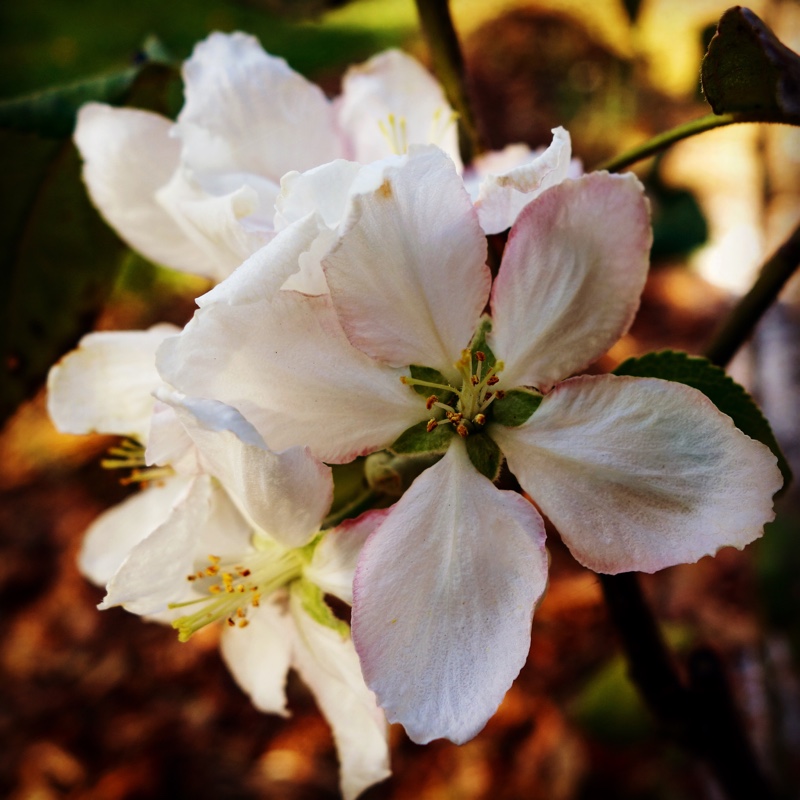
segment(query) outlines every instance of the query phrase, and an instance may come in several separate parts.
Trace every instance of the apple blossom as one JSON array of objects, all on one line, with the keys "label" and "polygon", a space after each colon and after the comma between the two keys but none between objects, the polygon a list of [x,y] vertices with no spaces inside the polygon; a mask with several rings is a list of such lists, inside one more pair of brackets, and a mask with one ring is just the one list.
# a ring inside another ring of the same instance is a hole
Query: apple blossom
[{"label": "apple blossom", "polygon": [[[346,72],[341,96],[330,102],[320,89],[289,68],[284,60],[265,53],[255,38],[241,33],[214,33],[198,44],[184,65],[185,103],[175,123],[152,112],[92,103],[81,108],[74,138],[84,160],[83,176],[93,201],[107,220],[131,246],[155,262],[220,281],[274,235],[274,205],[282,176],[289,171],[303,171],[342,157],[364,164],[406,151],[410,144],[431,142],[443,147],[455,161],[459,160],[455,118],[440,86],[416,60],[398,50],[389,50]],[[522,144],[480,157],[464,176],[490,233],[509,227],[519,210],[535,193],[567,176],[571,169],[569,136],[558,128],[549,150],[535,154]]]},{"label": "apple blossom", "polygon": [[293,222],[227,280],[199,301],[200,309],[183,334],[163,344],[157,360],[163,377],[185,392],[216,397],[240,409],[274,449],[304,443],[325,462],[340,462],[387,447],[399,452],[440,451],[444,457],[419,476],[370,537],[359,559],[354,588],[353,631],[365,678],[390,720],[400,722],[417,743],[443,736],[462,743],[478,733],[527,659],[533,610],[546,585],[544,524],[537,507],[493,485],[503,459],[582,565],[601,572],[652,571],[753,541],[772,517],[772,495],[782,485],[775,458],[765,446],[747,437],[699,391],[663,380],[605,375],[570,378],[606,352],[631,324],[645,280],[651,236],[647,203],[636,177],[597,173],[558,182],[527,205],[513,226],[495,284],[487,267],[484,231],[454,163],[437,148],[412,149],[408,156],[381,167],[380,182],[350,194],[348,212],[330,252],[320,257],[329,292],[307,296],[281,287],[315,251],[321,224],[314,212]]},{"label": "apple blossom", "polygon": [[133,467],[135,479],[149,486],[101,516],[88,530],[80,558],[81,570],[95,582],[108,585],[101,609],[120,604],[131,611],[173,624],[184,641],[203,626],[221,619],[225,624],[221,640],[222,654],[237,681],[261,710],[286,715],[284,687],[288,668],[295,668],[310,688],[331,725],[342,765],[342,794],[349,799],[388,775],[387,722],[364,683],[347,625],[335,618],[323,598],[326,592],[352,604],[352,578],[358,551],[386,512],[372,511],[320,535],[320,526],[332,500],[332,472],[300,446],[276,454],[266,448],[258,433],[233,409],[215,401],[187,398],[162,386],[154,367],[155,346],[176,330],[168,325],[148,330],[91,334],[50,373],[49,407],[57,426],[73,432],[98,431],[136,436],[147,448],[131,443],[116,449],[116,466]]}]

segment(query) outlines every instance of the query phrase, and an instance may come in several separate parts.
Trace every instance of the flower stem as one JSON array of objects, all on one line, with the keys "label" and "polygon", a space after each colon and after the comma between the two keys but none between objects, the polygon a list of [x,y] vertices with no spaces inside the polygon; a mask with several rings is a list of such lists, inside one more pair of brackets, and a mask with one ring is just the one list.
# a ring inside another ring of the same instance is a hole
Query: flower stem
[{"label": "flower stem", "polygon": [[481,153],[485,148],[477,127],[466,86],[464,63],[457,35],[453,23],[449,8],[448,0],[415,0],[422,28],[432,55],[434,70],[442,85],[449,102],[458,115],[459,145],[462,159],[465,165],[469,165],[475,156]]},{"label": "flower stem", "polygon": [[681,125],[664,132],[620,155],[605,161],[595,167],[594,170],[606,170],[610,172],[617,172],[656,154],[679,141],[713,129],[739,123],[768,123],[800,125],[800,119],[774,113],[756,112],[735,112],[718,115],[711,114]]},{"label": "flower stem", "polygon": [[704,354],[714,364],[723,367],[727,364],[742,344],[749,338],[759,320],[775,300],[782,289],[800,265],[800,223],[787,239],[764,264],[756,281],[748,293],[741,298],[714,335]]}]

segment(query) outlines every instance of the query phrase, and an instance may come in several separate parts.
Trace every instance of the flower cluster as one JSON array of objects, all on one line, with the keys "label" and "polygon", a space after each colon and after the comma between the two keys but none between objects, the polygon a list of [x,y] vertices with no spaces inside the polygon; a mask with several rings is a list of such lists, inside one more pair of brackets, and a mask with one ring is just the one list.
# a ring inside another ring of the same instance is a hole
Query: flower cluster
[{"label": "flower cluster", "polygon": [[[697,390],[658,379],[579,375],[628,331],[646,278],[651,237],[648,203],[636,177],[581,172],[562,129],[542,153],[519,146],[485,156],[465,169],[458,160],[453,115],[439,87],[415,61],[397,52],[384,53],[345,75],[342,95],[333,102],[243,34],[213,34],[185,65],[186,103],[175,124],[143,112],[92,105],[82,110],[76,135],[90,193],[99,208],[130,244],[157,262],[219,279],[182,333],[162,325],[145,332],[92,334],[50,374],[50,413],[63,431],[120,433],[139,442],[118,448],[116,462],[153,485],[102,516],[88,532],[81,562],[85,574],[108,587],[104,603],[172,622],[184,640],[210,621],[224,620],[222,651],[232,671],[260,708],[284,714],[283,680],[290,665],[300,672],[332,725],[342,763],[342,792],[351,797],[388,773],[384,714],[421,744],[442,736],[460,744],[478,734],[527,659],[532,616],[547,584],[546,515],[579,563],[599,572],[648,571],[695,560],[726,545],[742,547],[761,534],[782,478],[770,450],[742,433]],[[331,467],[384,449],[411,459],[426,453],[429,465],[394,505],[324,529],[332,495]],[[496,276],[487,267],[486,235],[511,228]],[[327,593],[352,604],[352,637],[323,601]],[[504,462],[530,498],[494,485]]]}]

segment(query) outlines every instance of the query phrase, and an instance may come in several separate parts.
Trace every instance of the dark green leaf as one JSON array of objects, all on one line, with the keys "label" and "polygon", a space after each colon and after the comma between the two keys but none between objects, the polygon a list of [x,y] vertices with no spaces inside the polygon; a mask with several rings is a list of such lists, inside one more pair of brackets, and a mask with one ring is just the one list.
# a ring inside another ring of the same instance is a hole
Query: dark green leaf
[{"label": "dark green leaf", "polygon": [[429,433],[427,429],[428,421],[422,421],[403,432],[389,449],[397,454],[424,453],[445,452],[455,432],[451,424],[447,423],[440,424]]},{"label": "dark green leaf", "polygon": [[0,168],[16,190],[7,196],[6,216],[0,228],[0,312],[3,321],[0,330],[0,420],[4,420],[22,400],[31,395],[43,381],[50,366],[87,331],[111,289],[126,250],[91,205],[81,183],[78,153],[70,142],[60,143],[30,135],[0,131]]},{"label": "dark green leaf", "polygon": [[465,442],[468,455],[472,463],[478,471],[492,481],[497,479],[503,459],[502,453],[498,445],[484,432],[468,435]]},{"label": "dark green leaf", "polygon": [[112,103],[131,98],[138,106],[165,111],[168,89],[178,73],[162,63],[144,60],[140,65],[106,77],[0,104],[0,166],[9,187],[4,196],[4,212],[0,219],[0,359],[0,423],[43,382],[51,365],[89,330],[96,315],[110,293],[127,249],[104,223],[90,203],[81,180],[79,156],[69,139],[79,105],[92,99]]},{"label": "dark green leaf", "polygon": [[474,354],[478,351],[483,352],[485,356],[485,360],[482,368],[483,374],[496,364],[496,358],[488,344],[486,338],[492,327],[491,317],[483,316],[481,320],[471,343],[470,348],[472,352],[472,363],[473,375],[477,370],[477,360]]},{"label": "dark green leaf", "polygon": [[626,360],[614,372],[618,375],[660,378],[681,383],[699,390],[711,400],[719,410],[731,417],[735,425],[745,434],[769,447],[778,459],[778,465],[784,477],[784,488],[792,478],[791,470],[772,432],[769,423],[749,394],[720,368],[703,358],[690,356],[683,352],[662,351]]},{"label": "dark green leaf", "polygon": [[[420,380],[445,386],[449,385],[448,381],[439,371],[433,368],[415,365],[411,365],[409,369],[412,378],[416,380]],[[444,403],[442,391],[428,386],[413,386],[414,391],[423,396],[427,397],[438,392],[441,399]]]},{"label": "dark green leaf", "polygon": [[492,412],[492,420],[500,424],[511,427],[516,427],[526,422],[539,406],[542,400],[541,394],[525,389],[514,389],[505,393],[504,398],[495,400],[491,406]]},{"label": "dark green leaf", "polygon": [[715,114],[738,112],[772,112],[794,118],[800,123],[800,56],[781,43],[767,26],[748,8],[734,7],[725,12],[720,20],[716,34],[712,39],[702,65],[702,84],[705,95]]}]

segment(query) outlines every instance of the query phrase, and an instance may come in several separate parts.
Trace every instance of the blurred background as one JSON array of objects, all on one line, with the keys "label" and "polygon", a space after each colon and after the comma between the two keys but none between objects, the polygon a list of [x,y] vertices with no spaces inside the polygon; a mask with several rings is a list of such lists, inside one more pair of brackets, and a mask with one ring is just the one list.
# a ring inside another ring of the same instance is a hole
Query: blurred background
[{"label": "blurred background", "polygon": [[[0,446],[0,795],[19,800],[132,800],[140,798],[336,798],[337,766],[330,732],[301,683],[290,680],[290,720],[258,714],[228,675],[217,652],[215,630],[205,630],[183,645],[169,630],[118,610],[96,611],[104,593],[79,576],[74,562],[84,529],[102,511],[131,492],[98,462],[113,439],[59,435],[48,422],[40,383],[47,367],[90,329],[144,328],[157,321],[187,322],[205,282],[160,268],[127,251],[87,204],[67,129],[61,138],[2,128],[0,162],[8,207],[0,224],[6,321],[25,316],[28,349],[23,363],[9,363]],[[659,735],[628,681],[595,575],[577,565],[553,534],[551,584],[534,620],[530,661],[485,730],[462,748],[440,741],[422,748],[411,743],[397,725],[392,731],[394,777],[363,795],[367,798],[678,800],[719,796],[704,770]],[[451,6],[462,41],[475,110],[491,147],[521,141],[535,147],[549,143],[551,127],[565,126],[586,169],[666,129],[710,112],[699,91],[699,64],[726,0],[495,0],[453,0]],[[635,327],[596,368],[608,371],[628,356],[667,347],[700,353],[720,320],[800,218],[800,130],[783,126],[738,125],[698,136],[637,167],[654,206],[653,270]],[[333,96],[345,67],[390,46],[402,47],[429,64],[412,0],[141,0],[125,4],[97,1],[32,0],[0,6],[0,100],[141,64],[144,40],[156,35],[160,50],[182,60],[210,30],[246,30]],[[800,776],[800,501],[796,484],[780,500],[778,518],[761,541],[740,552],[726,548],[716,558],[642,577],[647,594],[678,653],[709,643],[724,656],[745,721],[764,768],[791,797]],[[730,369],[760,401],[796,474],[800,474],[800,283],[794,279]],[[749,4],[789,47],[800,51],[800,5],[792,0],[765,0]],[[139,85],[131,103],[174,114],[181,108],[180,80]]]}]

